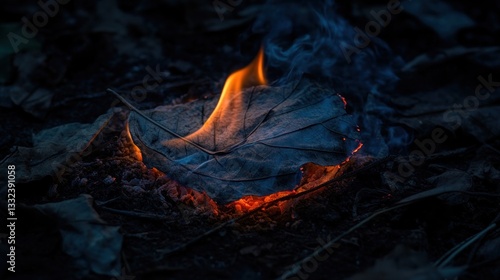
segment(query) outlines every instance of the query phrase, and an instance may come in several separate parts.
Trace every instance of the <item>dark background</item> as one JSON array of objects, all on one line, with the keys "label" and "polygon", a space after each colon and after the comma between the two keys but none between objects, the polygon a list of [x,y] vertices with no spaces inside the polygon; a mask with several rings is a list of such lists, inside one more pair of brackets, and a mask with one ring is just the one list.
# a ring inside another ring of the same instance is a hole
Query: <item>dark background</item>
[{"label": "dark background", "polygon": [[[148,245],[133,241],[124,245],[129,256],[131,274],[146,278],[168,275],[182,280],[188,272],[199,278],[206,273],[212,278],[275,278],[288,266],[307,254],[316,245],[314,237],[347,229],[352,223],[349,212],[361,189],[382,189],[391,199],[368,190],[364,212],[376,209],[395,199],[430,187],[429,178],[450,170],[461,170],[473,177],[473,183],[468,190],[493,193],[491,198],[471,199],[463,203],[449,204],[447,200],[433,199],[396,214],[358,233],[354,248],[344,248],[326,264],[320,266],[321,271],[310,277],[319,279],[331,274],[344,278],[369,267],[400,243],[425,252],[434,260],[462,240],[486,227],[498,213],[499,129],[498,125],[499,87],[471,113],[461,117],[462,126],[456,127],[442,117],[445,112],[474,93],[480,76],[500,82],[500,5],[498,1],[434,1],[430,4],[401,1],[403,8],[359,54],[354,54],[352,63],[347,63],[341,49],[343,43],[354,44],[355,26],[363,30],[366,24],[374,20],[372,13],[386,9],[388,1],[258,1],[219,1],[118,1],[93,1],[73,0],[59,7],[59,11],[15,52],[8,34],[22,35],[23,16],[33,23],[33,16],[42,9],[35,1],[4,0],[0,7],[0,120],[0,157],[8,156],[13,146],[32,146],[32,134],[54,126],[72,122],[90,123],[114,106],[122,106],[104,89],[112,87],[130,99],[134,86],[141,85],[148,68],[159,69],[163,78],[161,83],[147,92],[147,99],[133,103],[141,109],[211,97],[219,93],[227,76],[250,62],[262,45],[266,52],[266,71],[272,84],[282,84],[307,76],[345,96],[362,129],[365,155],[380,158],[392,156],[390,164],[378,167],[344,186],[351,188],[311,202],[296,214],[275,218],[279,229],[259,228],[250,222],[237,231],[246,232],[246,237],[218,238],[202,245],[203,256],[196,259],[187,254],[182,256],[182,265],[160,266],[166,260],[154,261],[143,256],[165,236],[160,235]],[[396,171],[400,162],[393,159],[410,154],[416,147],[414,140],[425,139],[435,127],[443,127],[450,139],[439,147],[438,162],[427,162],[401,184],[395,186],[379,175],[388,170]],[[464,256],[456,265],[467,263],[471,266],[462,279],[498,279],[498,230],[487,238],[497,253]],[[196,235],[214,224],[211,219],[193,218],[192,222],[180,226],[148,225],[150,231],[171,230],[171,236]],[[66,263],[59,268],[53,263],[51,268],[37,264],[36,258],[43,254],[34,249],[29,275],[68,275],[72,265]],[[22,202],[30,204],[46,201],[46,185],[30,196]],[[255,244],[275,244],[261,247],[256,255],[242,254],[239,248]],[[407,241],[404,236],[417,229],[424,232],[425,237]],[[491,168],[479,174],[471,172],[471,165]],[[55,200],[69,198],[85,191],[66,192]],[[107,218],[112,224],[121,225],[128,223],[111,216]],[[221,267],[213,266],[212,259],[221,260]],[[485,114],[483,108],[494,108]],[[302,221],[292,229],[288,226]],[[283,250],[272,253],[277,246]]]}]

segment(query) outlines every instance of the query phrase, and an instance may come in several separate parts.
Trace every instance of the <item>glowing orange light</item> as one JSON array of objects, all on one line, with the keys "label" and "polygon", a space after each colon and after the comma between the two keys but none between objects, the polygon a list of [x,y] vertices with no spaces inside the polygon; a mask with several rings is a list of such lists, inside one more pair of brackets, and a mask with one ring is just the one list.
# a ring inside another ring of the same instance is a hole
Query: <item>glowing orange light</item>
[{"label": "glowing orange light", "polygon": [[342,165],[350,161],[350,158],[360,150],[363,146],[364,145],[360,142],[358,142],[358,144],[357,148],[356,148],[352,151],[351,156],[350,156],[343,162],[340,164]]},{"label": "glowing orange light", "polygon": [[[290,195],[296,192],[292,190],[290,191],[281,191],[271,194],[264,196],[245,196],[239,199],[228,204],[227,206],[234,209],[238,213],[244,213],[255,209],[262,206],[267,203],[285,196]],[[282,206],[286,206],[282,204],[278,204],[281,210]]]},{"label": "glowing orange light", "polygon": [[268,84],[265,77],[263,68],[264,56],[263,49],[261,48],[257,56],[248,66],[235,72],[228,77],[224,86],[219,102],[213,112],[209,119],[213,117],[214,114],[218,113],[222,106],[221,106],[224,101],[227,100],[230,94],[238,95],[244,87],[259,85],[263,85]]},{"label": "glowing orange light", "polygon": [[344,109],[348,108],[347,107],[347,100],[342,95],[338,94],[338,95],[341,99],[344,105]]},{"label": "glowing orange light", "polygon": [[125,126],[125,130],[126,136],[130,142],[130,148],[132,152],[133,155],[137,160],[142,161],[142,154],[140,148],[136,146],[132,139],[129,127],[129,123],[127,122]]},{"label": "glowing orange light", "polygon": [[[336,176],[343,165],[348,163],[353,155],[357,153],[364,145],[358,141],[358,145],[344,161],[340,164],[332,166],[326,166],[324,172],[329,175],[324,175],[318,180],[301,186],[294,190],[288,191],[281,191],[265,196],[245,196],[226,205],[233,209],[238,213],[244,213],[260,207],[273,200],[281,198],[295,193],[299,193],[328,180],[330,180]],[[227,80],[220,100],[214,112],[209,119],[213,117],[214,113],[222,108],[221,101],[227,96],[228,92],[240,92],[242,87],[241,86],[244,81],[240,79],[247,76],[248,71],[253,70],[254,75],[257,73],[258,80],[265,84],[265,79],[262,71],[262,50],[254,61],[254,62],[245,68],[238,71],[231,75]],[[286,201],[278,203],[279,208],[283,211],[286,206],[288,205],[289,201]],[[345,110],[347,107],[347,101],[342,95],[338,94],[344,105]],[[360,128],[356,127],[356,131],[360,132]],[[257,66],[258,71],[255,70],[254,66]],[[341,140],[346,141],[345,136]],[[303,167],[300,168],[303,172]]]},{"label": "glowing orange light", "polygon": [[[199,129],[184,138],[195,141],[206,136],[212,137],[218,121],[224,119],[229,119],[233,120],[244,116],[243,89],[253,86],[266,85],[267,81],[264,72],[264,52],[261,47],[257,55],[251,63],[245,67],[232,73],[227,79],[225,83],[218,102],[209,117]],[[281,191],[263,196],[246,195],[241,198],[226,205],[237,213],[244,213],[263,206],[267,203],[286,196],[296,194],[332,179],[340,172],[342,165],[348,162],[352,156],[360,150],[363,144],[358,141],[358,146],[352,152],[342,163],[337,165],[324,167],[321,177],[315,179],[300,186],[293,190],[285,191]],[[190,191],[197,195],[183,196],[179,194],[174,196],[185,197],[185,201],[191,201],[193,205],[202,205],[196,201],[210,201],[206,205],[213,209],[213,213],[217,213],[217,205],[206,195],[194,191]],[[233,122],[229,122],[228,126],[224,128],[224,133],[230,134],[235,133],[241,128],[241,123],[237,121]],[[282,212],[289,204],[289,199],[282,202],[278,202],[277,204]],[[186,191],[183,187],[176,186],[168,189],[171,193],[180,192],[179,189]],[[345,98],[339,94],[344,106],[344,110],[347,106],[347,102]],[[177,139],[169,140],[169,144],[173,146]],[[140,150],[134,145],[138,152],[138,156],[140,156]],[[130,137],[130,133],[127,125],[127,132]],[[360,128],[356,126],[356,130],[359,132]],[[346,141],[345,137],[341,140]]]},{"label": "glowing orange light", "polygon": [[[256,57],[249,65],[231,74],[227,79],[224,86],[219,100],[215,108],[209,117],[200,129],[188,136],[188,138],[194,138],[202,133],[206,133],[212,130],[215,123],[220,119],[234,117],[234,114],[242,111],[243,105],[242,90],[247,87],[261,85],[266,85],[267,83],[264,72],[264,52],[262,47]],[[227,129],[231,132],[230,128]]]},{"label": "glowing orange light", "polygon": [[359,143],[357,148],[353,150],[352,155],[354,155],[356,153],[362,148],[363,144],[361,143]]}]

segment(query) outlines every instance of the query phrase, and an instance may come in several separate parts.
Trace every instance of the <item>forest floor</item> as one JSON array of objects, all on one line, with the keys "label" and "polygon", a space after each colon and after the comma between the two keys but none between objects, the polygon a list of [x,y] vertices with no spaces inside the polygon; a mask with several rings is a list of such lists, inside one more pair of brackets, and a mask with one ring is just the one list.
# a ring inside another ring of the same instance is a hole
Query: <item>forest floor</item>
[{"label": "forest floor", "polygon": [[[8,160],[18,147],[33,147],[32,135],[53,127],[70,123],[91,123],[114,107],[115,114],[99,133],[105,139],[93,146],[92,152],[71,162],[60,176],[45,176],[32,181],[20,181],[16,186],[18,225],[16,229],[17,279],[236,279],[275,279],[280,277],[298,279],[500,279],[500,184],[500,132],[497,120],[500,116],[500,96],[497,82],[500,78],[499,39],[500,21],[487,4],[454,3],[453,12],[468,16],[475,25],[460,30],[460,42],[453,45],[442,43],[443,31],[426,26],[426,12],[403,11],[397,24],[390,25],[380,36],[405,63],[390,101],[396,112],[387,122],[396,123],[411,132],[412,141],[402,149],[392,150],[380,158],[362,150],[343,166],[333,179],[321,180],[326,170],[318,166],[305,166],[303,182],[318,180],[309,191],[271,200],[253,210],[217,204],[204,195],[176,183],[154,168],[146,166],[132,151],[132,144],[122,117],[128,109],[105,89],[113,88],[131,100],[134,87],[143,85],[144,77],[158,75],[142,101],[133,103],[143,111],[160,105],[185,103],[198,99],[210,99],[219,93],[228,74],[250,62],[260,46],[260,35],[247,35],[255,16],[254,4],[243,2],[221,22],[212,4],[193,7],[173,1],[145,1],[140,5],[126,4],[110,5],[108,10],[93,11],[92,5],[74,1],[40,30],[38,35],[16,53],[0,52],[7,66],[0,76],[1,157]],[[107,245],[98,233],[91,236],[77,235],[79,227],[60,219],[64,216],[78,217],[80,212],[89,212],[88,229],[103,222],[108,226],[102,236],[122,236]],[[1,12],[8,15],[0,24],[2,31],[14,30],[22,16],[38,9],[35,3],[19,5],[7,0]],[[70,255],[64,245],[68,238],[83,238],[88,246],[93,242],[105,248],[119,245],[119,257],[104,249],[96,255]],[[365,12],[386,2],[354,1],[340,6],[341,13],[355,26],[367,21]],[[463,111],[475,95],[479,84],[491,94],[472,110]],[[7,232],[0,232],[1,255],[8,254]],[[457,127],[444,117],[451,107],[456,110]],[[114,278],[105,274],[116,268],[116,261],[120,270]],[[0,47],[10,49],[10,43],[4,35]],[[365,105],[352,100],[352,111]],[[414,151],[426,156],[422,159],[411,158]],[[401,34],[410,34],[412,38],[404,41]],[[47,209],[37,206],[53,202]],[[2,204],[2,213],[7,214],[7,206]]]}]

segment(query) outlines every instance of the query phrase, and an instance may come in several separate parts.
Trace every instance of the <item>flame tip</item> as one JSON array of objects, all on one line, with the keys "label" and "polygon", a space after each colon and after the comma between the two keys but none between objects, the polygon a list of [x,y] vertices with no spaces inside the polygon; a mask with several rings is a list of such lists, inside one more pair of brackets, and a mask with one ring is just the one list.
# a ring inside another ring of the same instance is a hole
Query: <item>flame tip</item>
[{"label": "flame tip", "polygon": [[241,110],[243,98],[241,95],[241,91],[245,88],[250,86],[267,85],[267,80],[264,71],[264,48],[261,46],[260,50],[249,65],[230,74],[224,85],[218,102],[214,110],[201,128],[187,137],[195,137],[201,133],[211,130],[211,126],[220,118],[229,117],[227,111],[233,109]]}]

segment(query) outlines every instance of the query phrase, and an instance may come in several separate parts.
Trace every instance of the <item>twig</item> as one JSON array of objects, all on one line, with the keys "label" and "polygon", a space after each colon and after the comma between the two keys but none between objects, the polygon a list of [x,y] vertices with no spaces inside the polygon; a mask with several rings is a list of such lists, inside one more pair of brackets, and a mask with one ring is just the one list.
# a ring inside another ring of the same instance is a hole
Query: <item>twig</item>
[{"label": "twig", "polygon": [[144,213],[131,211],[116,209],[111,208],[97,205],[98,207],[99,208],[103,210],[108,212],[126,216],[157,221],[164,221],[166,217],[162,215],[159,215],[151,213]]},{"label": "twig", "polygon": [[126,270],[127,275],[128,274],[132,272],[131,271],[129,264],[125,255],[124,249],[123,251],[122,249],[121,254],[122,260],[124,265],[123,265]]},{"label": "twig", "polygon": [[96,93],[92,93],[84,95],[79,95],[77,96],[73,95],[65,99],[59,100],[61,101],[55,102],[52,106],[52,108],[56,108],[66,106],[70,103],[79,100],[91,99],[102,98],[103,94],[104,96],[106,94],[103,92],[94,92]]},{"label": "twig", "polygon": [[500,151],[494,147],[489,144],[486,143],[485,145],[493,151],[497,153],[498,154],[500,154]]},{"label": "twig", "polygon": [[291,268],[284,272],[278,279],[286,279],[298,273],[304,264],[309,261],[313,259],[320,254],[332,246],[332,245],[340,240],[350,233],[354,231],[368,222],[374,218],[382,214],[405,206],[412,203],[412,201],[400,204],[387,208],[378,211],[372,214],[366,218],[338,236],[314,251],[313,253],[302,259],[291,266]]},{"label": "twig", "polygon": [[492,223],[487,227],[480,232],[470,237],[456,246],[451,249],[447,252],[439,259],[433,264],[439,268],[443,268],[461,252],[476,241],[487,233],[491,230],[495,228],[497,225],[496,223]]},{"label": "twig", "polygon": [[463,155],[468,152],[471,152],[476,150],[478,145],[471,145],[473,146],[465,147],[449,151],[445,151],[429,155],[427,158],[430,160],[434,160],[437,159],[442,158],[459,155]]},{"label": "twig", "polygon": [[[206,81],[205,79],[195,80],[190,79],[184,80],[179,81],[179,77],[175,77],[177,81],[178,82],[167,83],[169,84],[164,84],[160,87],[163,89],[169,89],[183,86],[192,84],[199,83]],[[118,87],[120,89],[131,88],[135,86],[140,86],[144,84],[144,82],[142,81],[133,81],[135,82],[130,82],[122,85]],[[168,77],[164,77],[162,78],[166,78]]]},{"label": "twig", "polygon": [[204,233],[177,247],[164,253],[164,257],[175,253],[178,252],[184,251],[186,249],[191,245],[208,236],[229,225],[233,224],[237,219],[232,219]]},{"label": "twig", "polygon": [[18,152],[18,148],[20,147],[16,146],[15,146],[13,150],[6,156],[0,161],[0,164],[3,164],[11,157],[17,152]]},{"label": "twig", "polygon": [[387,195],[388,193],[388,192],[381,190],[376,189],[362,188],[356,194],[354,201],[352,212],[352,217],[356,217],[358,216],[357,212],[358,204],[360,200],[360,194],[364,191],[375,193],[381,193]]},{"label": "twig", "polygon": [[478,192],[466,191],[462,191],[456,190],[458,191],[453,191],[456,192],[466,194],[477,196],[494,197],[500,197],[500,194],[495,194],[483,192]]},{"label": "twig", "polygon": [[119,94],[113,90],[112,89],[108,89],[106,90],[114,95],[130,109],[137,113],[138,114],[142,117],[150,122],[159,128],[172,135],[180,139],[206,153],[210,155],[214,155],[224,153],[224,151],[211,151],[188,139],[167,128],[161,124],[147,116],[129,102]]},{"label": "twig", "polygon": [[[347,235],[381,214],[391,211],[395,209],[400,208],[421,200],[431,197],[432,196],[423,196],[411,200],[403,199],[395,204],[394,206],[380,210],[372,214],[371,215],[355,225],[348,230],[326,244],[319,248],[309,255],[292,265],[291,268],[284,272],[279,279],[285,279],[294,275],[298,273],[303,265],[307,262],[311,260],[332,246],[336,242]],[[453,257],[470,244],[490,230],[492,229],[491,226],[476,235],[480,235],[475,237],[462,247],[457,248],[458,252],[454,252],[452,256],[448,257],[446,262],[450,261]],[[465,193],[471,195],[476,195],[480,196],[491,195],[486,193],[476,193],[472,192],[458,191],[451,190],[431,195],[434,196],[440,195],[446,193],[455,193],[453,192]],[[497,217],[495,221],[499,218]]]},{"label": "twig", "polygon": [[116,197],[105,201],[101,201],[95,200],[94,201],[97,206],[105,207],[103,206],[106,205],[114,201],[115,201],[121,197]]},{"label": "twig", "polygon": [[[500,256],[496,256],[498,257],[492,257],[494,258],[490,259],[475,263],[469,266],[468,265],[468,270],[470,271],[474,269],[477,269],[482,266],[488,265],[492,263],[499,262],[496,264],[500,264]],[[498,267],[498,266],[499,265],[495,266]]]}]

